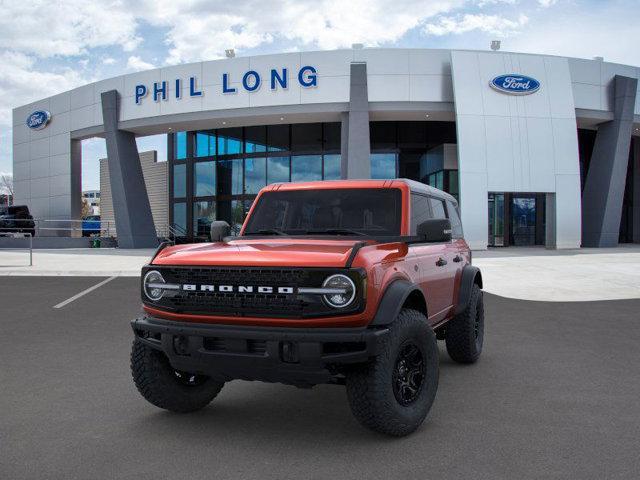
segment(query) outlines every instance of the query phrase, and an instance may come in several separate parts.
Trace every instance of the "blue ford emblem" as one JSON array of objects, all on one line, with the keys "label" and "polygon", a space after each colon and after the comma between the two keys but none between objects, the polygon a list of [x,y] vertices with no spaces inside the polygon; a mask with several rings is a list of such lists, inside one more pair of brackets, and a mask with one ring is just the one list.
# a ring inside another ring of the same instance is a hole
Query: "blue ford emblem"
[{"label": "blue ford emblem", "polygon": [[540,89],[540,82],[534,78],[518,74],[507,74],[505,75],[501,75],[494,78],[490,81],[490,86],[494,89],[503,93],[515,95],[526,95],[534,93]]},{"label": "blue ford emblem", "polygon": [[29,115],[26,121],[26,125],[31,129],[38,130],[42,129],[46,127],[51,118],[50,112],[42,110],[38,110]]}]

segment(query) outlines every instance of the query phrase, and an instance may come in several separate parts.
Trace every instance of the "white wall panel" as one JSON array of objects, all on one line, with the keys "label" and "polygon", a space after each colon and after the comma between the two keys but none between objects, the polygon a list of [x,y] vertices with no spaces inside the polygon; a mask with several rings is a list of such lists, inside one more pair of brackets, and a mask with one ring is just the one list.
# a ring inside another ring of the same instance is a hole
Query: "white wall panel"
[{"label": "white wall panel", "polygon": [[[50,181],[49,177],[44,177],[46,178],[29,179],[30,184],[31,198],[48,198],[50,195]],[[35,218],[38,215],[33,214]]]},{"label": "white wall panel", "polygon": [[54,155],[50,157],[49,162],[49,171],[51,176],[65,175],[69,175],[71,170],[70,161],[70,157],[68,153],[66,154]]},{"label": "white wall panel", "polygon": [[318,75],[323,78],[338,76],[350,76],[350,65],[353,60],[354,56],[353,50],[338,50],[336,51],[324,52],[320,51],[312,52],[300,52],[300,62],[301,66],[313,66],[317,69]]},{"label": "white wall panel", "polygon": [[70,91],[70,110],[75,110],[91,105],[95,103],[94,94],[94,84],[90,84],[88,85],[82,86]]},{"label": "white wall panel", "polygon": [[453,90],[451,76],[435,75],[410,75],[409,79],[410,83],[410,101],[441,102],[453,102]]},{"label": "white wall panel", "polygon": [[390,75],[409,74],[409,50],[405,49],[363,49],[359,50],[354,50],[354,62],[367,62],[367,75]]},{"label": "white wall panel", "polygon": [[29,129],[24,122],[13,126],[13,145],[20,143],[28,142],[30,139],[30,133]]},{"label": "white wall panel", "polygon": [[[224,73],[228,73],[230,82],[235,83],[240,83],[244,74],[249,70],[249,57],[242,57],[230,59],[203,62],[202,66],[203,86],[218,85],[222,85],[222,78]],[[220,93],[222,89],[214,89],[214,92]]]},{"label": "white wall panel", "polygon": [[570,58],[568,61],[572,82],[577,83],[583,83],[595,85],[601,85],[601,70],[602,62],[584,59]]},{"label": "white wall panel", "polygon": [[510,117],[485,117],[486,161],[487,184],[489,191],[507,191],[513,187],[515,181],[514,176],[514,158],[512,150],[512,146],[510,142],[505,142],[504,138],[513,135],[511,126]]},{"label": "white wall panel", "polygon": [[61,154],[68,154],[70,150],[70,136],[69,132],[58,135],[52,135],[50,138],[50,150],[49,155],[53,156]]},{"label": "white wall panel", "polygon": [[602,88],[598,85],[575,83],[572,86],[575,108],[585,109],[600,110],[602,107]]},{"label": "white wall panel", "polygon": [[413,50],[409,50],[409,73],[413,75],[451,75],[450,54],[450,50],[428,50],[417,49]]},{"label": "white wall panel", "polygon": [[50,98],[50,113],[54,116],[61,113],[70,111],[70,100],[71,96],[69,92],[65,92],[54,96]]},{"label": "white wall panel", "polygon": [[30,143],[23,143],[19,144],[13,144],[13,160],[14,164],[29,161],[30,157]]},{"label": "white wall panel", "polygon": [[[107,91],[114,90],[118,90],[122,96],[126,94],[124,80],[124,76],[119,76],[99,81],[94,84],[94,94],[92,104],[101,104],[102,100],[101,97],[102,93]],[[129,93],[133,95],[133,92]]]},{"label": "white wall panel", "polygon": [[406,101],[410,100],[409,75],[377,75],[368,73],[367,83],[369,100],[371,102]]},{"label": "white wall panel", "polygon": [[49,168],[49,164],[50,160],[48,156],[44,157],[29,161],[29,165],[30,177],[31,179],[47,177],[50,175]]},{"label": "white wall panel", "polygon": [[30,142],[30,152],[29,159],[31,160],[44,157],[48,157],[50,152],[49,145],[49,138],[44,138]]},{"label": "white wall panel", "polygon": [[[472,249],[486,249],[487,245],[488,219],[488,213],[487,178],[486,173],[460,172],[459,178],[461,195],[460,197],[461,217],[465,238]],[[485,235],[478,235],[478,231],[483,231]]]},{"label": "white wall panel", "polygon": [[70,111],[70,127],[71,131],[77,130],[89,127],[95,125],[95,120],[94,113],[95,105],[91,104],[86,106],[75,109]]},{"label": "white wall panel", "polygon": [[300,89],[300,101],[304,104],[326,103],[349,102],[350,76],[345,76],[323,77],[320,79],[322,88],[317,87],[303,88]]}]

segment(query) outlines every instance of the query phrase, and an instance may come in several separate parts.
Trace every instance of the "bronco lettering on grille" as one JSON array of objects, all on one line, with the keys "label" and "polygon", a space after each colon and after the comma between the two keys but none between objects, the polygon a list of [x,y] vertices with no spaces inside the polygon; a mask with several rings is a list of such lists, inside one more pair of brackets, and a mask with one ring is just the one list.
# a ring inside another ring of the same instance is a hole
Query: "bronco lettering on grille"
[{"label": "bronco lettering on grille", "polygon": [[255,293],[253,292],[271,294],[294,294],[294,287],[253,286],[249,285],[243,285],[237,286],[229,285],[183,284],[180,289],[184,291],[216,292],[225,293]]}]

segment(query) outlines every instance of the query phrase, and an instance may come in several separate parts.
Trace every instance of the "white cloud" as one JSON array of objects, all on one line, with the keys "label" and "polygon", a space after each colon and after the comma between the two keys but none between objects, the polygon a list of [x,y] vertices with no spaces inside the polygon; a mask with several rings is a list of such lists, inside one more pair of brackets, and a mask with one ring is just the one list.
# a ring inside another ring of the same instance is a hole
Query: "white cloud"
[{"label": "white cloud", "polygon": [[301,0],[279,0],[267,2],[260,0],[249,0],[240,2],[212,1],[181,5],[169,0],[158,0],[153,2],[153,8],[144,3],[139,7],[149,13],[145,20],[155,25],[167,28],[168,64],[222,57],[226,48],[234,48],[240,51],[283,39],[288,41],[298,48],[309,47],[323,49],[350,47],[352,43],[363,43],[369,46],[375,46],[396,41],[409,31],[428,19],[464,5],[464,0],[397,0],[391,5],[388,1],[378,0]]},{"label": "white cloud", "polygon": [[118,45],[127,50],[133,50],[142,40],[136,33],[137,21],[126,2],[115,0],[94,1],[74,0],[67,0],[63,2],[53,2],[46,0],[16,1],[3,2],[0,11],[0,45],[9,45],[12,50],[44,57],[77,55],[87,52],[89,48]]},{"label": "white cloud", "polygon": [[102,63],[106,65],[112,65],[116,63],[116,59],[112,57],[106,57],[102,59]]},{"label": "white cloud", "polygon": [[498,15],[474,14],[464,14],[466,15],[451,17],[444,16],[438,18],[436,22],[424,25],[424,32],[431,35],[441,36],[452,34],[462,34],[477,30],[489,34],[504,37],[515,34],[521,30],[523,26],[527,24],[529,20],[527,16],[523,14],[512,20]]},{"label": "white cloud", "polygon": [[546,8],[547,8],[557,3],[557,0],[538,0],[538,3],[541,7]]},{"label": "white cloud", "polygon": [[136,71],[147,70],[155,68],[156,67],[152,64],[143,60],[140,56],[130,56],[127,61],[127,69],[132,71]]},{"label": "white cloud", "polygon": [[35,58],[23,54],[9,51],[0,52],[0,63],[2,67],[0,74],[0,124],[11,124],[11,109],[18,106],[65,91],[69,90],[90,81],[82,76],[78,72],[68,68],[55,72],[40,71],[34,68]]}]

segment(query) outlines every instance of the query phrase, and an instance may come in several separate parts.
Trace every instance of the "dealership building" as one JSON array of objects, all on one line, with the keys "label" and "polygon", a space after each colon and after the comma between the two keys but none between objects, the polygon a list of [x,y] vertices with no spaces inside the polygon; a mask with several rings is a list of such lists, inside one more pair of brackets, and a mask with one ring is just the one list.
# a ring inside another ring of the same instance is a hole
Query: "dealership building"
[{"label": "dealership building", "polygon": [[237,230],[259,189],[270,183],[347,178],[410,178],[445,190],[458,198],[466,238],[473,249],[514,245],[545,245],[550,248],[603,247],[640,240],[640,96],[637,91],[640,68],[594,60],[488,51],[356,48],[347,50],[291,53],[235,58],[179,65],[124,75],[90,84],[13,110],[13,147],[15,204],[27,204],[35,218],[57,220],[78,219],[81,211],[81,140],[93,137],[106,138],[109,193],[120,247],[145,247],[157,244],[157,232],[148,192],[135,139],[140,136],[168,133],[168,163],[160,180],[168,195],[159,195],[173,231],[190,238],[204,236],[212,219],[226,220]]}]

